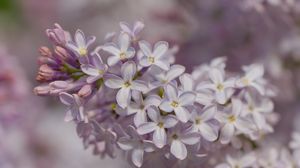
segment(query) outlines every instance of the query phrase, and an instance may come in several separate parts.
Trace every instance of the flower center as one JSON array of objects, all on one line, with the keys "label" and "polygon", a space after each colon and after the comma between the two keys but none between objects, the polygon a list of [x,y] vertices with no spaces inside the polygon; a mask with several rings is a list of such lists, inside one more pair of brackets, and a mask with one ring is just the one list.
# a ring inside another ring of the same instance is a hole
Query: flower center
[{"label": "flower center", "polygon": [[179,105],[180,104],[176,101],[172,101],[171,106],[175,108],[177,108]]},{"label": "flower center", "polygon": [[250,112],[253,112],[254,110],[254,106],[253,105],[249,105],[248,108]]},{"label": "flower center", "polygon": [[228,118],[228,120],[231,124],[232,123],[236,121],[236,117],[234,115],[230,115]]},{"label": "flower center", "polygon": [[148,57],[148,61],[152,64],[156,61],[155,60],[153,56],[149,56],[151,57]]},{"label": "flower center", "polygon": [[103,70],[99,70],[98,72],[101,76],[102,74],[103,76],[104,72]]},{"label": "flower center", "polygon": [[178,139],[178,135],[177,134],[173,134],[172,137],[174,140]]},{"label": "flower center", "polygon": [[120,55],[119,55],[121,60],[127,59],[126,58],[126,53],[125,52],[121,52]]},{"label": "flower center", "polygon": [[218,86],[216,87],[218,91],[222,91],[224,89],[224,85],[220,83],[216,85]]},{"label": "flower center", "polygon": [[128,88],[129,87],[131,86],[131,83],[128,81],[124,83],[124,87]]},{"label": "flower center", "polygon": [[196,118],[195,120],[195,124],[198,125],[201,123],[201,119],[200,118]]},{"label": "flower center", "polygon": [[86,56],[88,52],[86,48],[80,47],[78,51],[80,56]]},{"label": "flower center", "polygon": [[163,122],[159,122],[157,125],[158,127],[163,128],[164,127],[164,123]]},{"label": "flower center", "polygon": [[249,79],[248,79],[245,77],[241,79],[242,83],[245,85],[249,85],[250,81],[249,83]]}]

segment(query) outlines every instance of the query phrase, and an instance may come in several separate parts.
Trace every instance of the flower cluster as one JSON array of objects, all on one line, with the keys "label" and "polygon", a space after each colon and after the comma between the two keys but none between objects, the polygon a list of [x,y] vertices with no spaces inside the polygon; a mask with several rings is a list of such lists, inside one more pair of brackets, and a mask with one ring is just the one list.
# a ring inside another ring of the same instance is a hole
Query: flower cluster
[{"label": "flower cluster", "polygon": [[35,93],[39,95],[50,95],[59,97],[62,103],[69,107],[65,117],[65,121],[74,121],[77,125],[77,133],[82,139],[86,147],[92,146],[96,155],[115,157],[115,148],[128,152],[129,161],[139,168],[143,165],[145,158],[149,157],[162,160],[169,164],[172,159],[187,160],[192,158],[201,159],[207,161],[221,149],[231,147],[240,149],[244,147],[243,142],[254,143],[265,135],[273,131],[274,118],[272,97],[274,93],[270,88],[268,82],[263,78],[264,72],[263,66],[259,64],[253,64],[242,68],[245,73],[226,72],[226,57],[213,59],[210,64],[204,64],[194,69],[192,73],[185,73],[185,67],[174,63],[174,50],[166,41],[159,41],[153,44],[141,39],[140,34],[145,25],[141,22],[137,22],[131,27],[128,23],[120,22],[121,32],[109,34],[105,40],[105,44],[98,46],[94,46],[95,36],[86,36],[81,30],[77,30],[73,39],[70,34],[57,24],[54,29],[47,30],[47,34],[54,45],[54,52],[46,47],[41,47],[40,68],[36,79],[43,84],[35,88]]}]

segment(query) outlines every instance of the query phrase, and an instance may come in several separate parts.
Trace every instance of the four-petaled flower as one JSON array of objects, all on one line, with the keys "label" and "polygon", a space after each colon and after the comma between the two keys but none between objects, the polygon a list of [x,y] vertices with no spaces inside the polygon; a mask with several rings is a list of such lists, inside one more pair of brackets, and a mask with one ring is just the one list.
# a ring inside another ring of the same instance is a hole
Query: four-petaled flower
[{"label": "four-petaled flower", "polygon": [[136,42],[138,39],[140,33],[143,29],[144,27],[144,23],[140,22],[141,21],[136,21],[131,29],[131,27],[130,27],[128,23],[124,22],[120,22],[120,26],[122,30],[123,33],[128,33],[126,34],[130,35],[131,38],[133,42]]},{"label": "four-petaled flower", "polygon": [[84,116],[84,111],[83,100],[76,94],[71,95],[65,92],[63,92],[59,94],[60,101],[64,104],[68,106],[69,109],[68,110],[66,113],[65,117],[65,121],[68,122],[73,120],[80,121],[85,121],[86,119],[85,114]]},{"label": "four-petaled flower", "polygon": [[170,66],[169,62],[165,61],[163,57],[167,52],[169,46],[167,42],[161,41],[157,42],[154,47],[153,52],[151,46],[148,42],[144,41],[140,41],[139,44],[139,46],[143,54],[139,61],[140,65],[144,67],[148,67],[152,65],[156,65],[157,67],[161,68],[166,71],[169,70]]},{"label": "four-petaled flower", "polygon": [[186,107],[190,105],[193,105],[194,102],[196,97],[195,93],[189,91],[180,93],[179,95],[178,90],[174,85],[170,84],[165,87],[165,98],[159,107],[164,111],[166,112],[170,112],[174,111],[178,119],[179,120],[185,123],[186,122],[189,120],[190,114],[190,113]]},{"label": "four-petaled flower", "polygon": [[108,43],[103,46],[102,49],[107,52],[113,55],[107,58],[107,65],[112,66],[116,64],[120,61],[124,61],[133,57],[134,57],[135,53],[135,51],[133,47],[130,47],[130,36],[126,33],[121,33],[119,36],[118,41],[118,45],[117,45],[113,43]]},{"label": "four-petaled flower", "polygon": [[136,74],[136,64],[132,61],[128,61],[122,65],[121,70],[122,78],[118,76],[111,74],[107,75],[105,82],[105,85],[110,88],[115,89],[119,89],[118,94],[117,92],[116,98],[118,105],[123,108],[126,108],[129,104],[131,97],[131,90],[135,90],[139,91],[144,92],[148,90],[147,84],[144,81],[136,80],[134,78]]},{"label": "four-petaled flower", "polygon": [[90,83],[92,83],[103,77],[103,76],[106,72],[108,68],[106,64],[104,64],[100,56],[98,55],[96,55],[92,57],[93,59],[93,64],[85,64],[81,65],[81,70],[85,73],[89,75],[88,79],[87,77],[87,82]]},{"label": "four-petaled flower", "polygon": [[138,127],[137,132],[142,135],[147,134],[153,132],[153,137],[152,139],[154,144],[159,148],[161,148],[165,146],[167,142],[167,136],[165,128],[169,128],[174,127],[177,123],[178,121],[175,116],[171,115],[163,116],[161,116],[158,108],[154,106],[151,106],[147,111],[149,118],[153,121],[151,122],[147,122],[143,124],[142,124]]}]

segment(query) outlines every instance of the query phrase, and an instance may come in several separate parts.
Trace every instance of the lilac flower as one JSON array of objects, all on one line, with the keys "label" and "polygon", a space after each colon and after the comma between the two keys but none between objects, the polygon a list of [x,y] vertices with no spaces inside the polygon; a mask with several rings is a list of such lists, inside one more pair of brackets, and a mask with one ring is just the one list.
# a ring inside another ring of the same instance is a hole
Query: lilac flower
[{"label": "lilac flower", "polygon": [[174,127],[177,123],[178,122],[175,116],[171,115],[164,116],[164,117],[160,115],[159,109],[156,107],[152,106],[147,110],[149,118],[153,121],[151,122],[147,122],[143,124],[142,124],[138,127],[137,132],[142,135],[154,132],[153,135],[152,139],[155,145],[159,148],[161,148],[165,146],[167,142],[167,136],[165,128],[169,128]]},{"label": "lilac flower", "polygon": [[185,123],[186,122],[189,120],[190,114],[187,108],[186,107],[193,104],[195,100],[196,96],[193,92],[189,92],[189,91],[178,94],[178,88],[170,84],[165,87],[165,98],[159,107],[163,110],[167,112],[171,112],[174,111],[178,119],[179,120]]},{"label": "lilac flower", "polygon": [[156,70],[158,69],[156,69],[151,72],[156,79],[156,81],[155,81],[150,84],[150,88],[158,88],[156,87],[164,86],[168,84],[172,81],[178,77],[182,74],[184,73],[185,69],[186,68],[180,65],[172,65],[169,70],[170,71],[164,71],[158,70],[158,73]]},{"label": "lilac flower", "polygon": [[107,59],[108,66],[112,66],[116,64],[120,61],[123,61],[130,58],[134,57],[135,51],[133,47],[130,47],[130,37],[129,35],[125,33],[121,33],[119,36],[118,41],[118,45],[111,43],[106,44],[101,48],[105,51],[113,55]]},{"label": "lilac flower", "polygon": [[255,153],[251,153],[246,155],[245,155],[238,158],[234,158],[229,155],[226,155],[226,163],[220,164],[215,167],[217,168],[246,168],[251,167],[255,164],[256,160],[256,158],[254,154]]},{"label": "lilac flower", "polygon": [[241,101],[238,99],[232,99],[232,109],[230,113],[228,114],[222,113],[218,113],[217,118],[221,123],[224,123],[223,127],[221,128],[220,141],[222,144],[226,144],[230,142],[231,139],[234,135],[236,130],[242,131],[243,133],[247,133],[246,134],[251,132],[251,128],[248,128],[252,125],[249,122],[241,117],[241,113],[243,109],[243,105]]},{"label": "lilac flower", "polygon": [[122,78],[118,76],[110,74],[105,81],[105,85],[110,88],[115,89],[119,89],[119,90],[116,97],[117,103],[123,108],[127,107],[129,104],[131,97],[131,90],[135,90],[143,92],[147,90],[147,86],[144,81],[136,80],[135,81],[134,77],[136,73],[136,65],[133,61],[129,61],[125,63],[124,63],[121,68]]},{"label": "lilac flower", "polygon": [[187,150],[186,145],[193,145],[199,142],[200,136],[198,133],[194,133],[188,132],[182,128],[176,127],[176,128],[172,130],[169,134],[169,138],[171,142],[170,151],[176,158],[180,160],[184,160],[187,156]]},{"label": "lilac flower", "polygon": [[214,91],[217,102],[221,104],[224,104],[232,94],[233,93],[232,88],[234,87],[234,83],[233,79],[224,80],[225,76],[224,72],[218,69],[214,68],[209,71],[209,77],[212,82],[213,83],[201,83],[197,86],[197,90],[200,91],[204,89],[209,89]]},{"label": "lilac flower", "polygon": [[127,133],[128,131],[129,136],[121,137],[117,143],[121,149],[126,151],[130,151],[131,155],[131,160],[135,166],[140,167],[141,167],[143,163],[144,153],[145,152],[152,152],[155,150],[154,145],[150,142],[152,141],[142,140],[144,139],[140,136],[138,134],[135,129],[131,126],[130,127],[129,125]]},{"label": "lilac flower", "polygon": [[71,35],[62,28],[59,24],[55,23],[54,26],[56,27],[53,29],[47,29],[46,32],[47,36],[53,41],[57,44],[60,45],[64,46],[67,42],[71,41]]},{"label": "lilac flower", "polygon": [[191,114],[191,120],[193,124],[191,127],[191,131],[194,132],[199,132],[200,134],[205,140],[210,141],[214,141],[218,138],[218,134],[214,128],[212,127],[212,123],[209,122],[213,120],[216,113],[216,108],[213,106],[205,108],[201,111],[195,111],[199,109],[194,109]]},{"label": "lilac flower", "polygon": [[93,59],[93,64],[87,64],[81,65],[81,70],[85,73],[89,75],[88,79],[87,77],[87,82],[90,83],[92,83],[103,77],[103,76],[106,72],[108,68],[106,64],[104,64],[100,56],[98,55],[92,57]]},{"label": "lilac flower", "polygon": [[186,91],[194,91],[195,87],[195,82],[193,78],[192,79],[192,75],[185,73],[184,74],[179,77],[179,78],[181,85],[181,90]]},{"label": "lilac flower", "polygon": [[91,36],[86,39],[84,33],[80,30],[78,29],[75,34],[74,40],[75,38],[75,43],[72,41],[68,41],[67,43],[67,47],[75,53],[78,57],[87,56],[88,54],[88,48],[91,44],[95,42],[96,38],[97,37]]},{"label": "lilac flower", "polygon": [[130,104],[127,110],[128,111],[127,114],[130,115],[135,113],[134,118],[134,123],[137,127],[146,122],[147,122],[147,115],[146,110],[152,105],[157,106],[161,103],[161,99],[159,96],[155,95],[150,95],[145,98],[145,101],[143,98],[140,92],[136,95],[134,95],[132,96],[135,101],[135,102]]},{"label": "lilac flower", "polygon": [[59,94],[60,101],[64,104],[68,106],[69,109],[68,110],[66,113],[65,117],[65,121],[68,122],[73,120],[78,121],[86,121],[86,118],[84,114],[84,110],[83,103],[81,99],[78,95],[75,94],[71,95],[67,93],[63,92]]},{"label": "lilac flower", "polygon": [[144,27],[144,23],[143,23],[140,21],[136,21],[133,26],[133,28],[130,27],[128,23],[124,22],[120,22],[120,26],[122,30],[123,33],[127,33],[133,40],[133,41],[137,41],[140,33],[143,29]]},{"label": "lilac flower", "polygon": [[236,85],[239,87],[252,87],[256,89],[260,94],[264,95],[265,93],[264,87],[262,85],[262,78],[264,73],[264,69],[262,65],[256,64],[252,64],[254,65],[246,66],[242,69],[244,70],[246,74],[241,78],[236,81]]},{"label": "lilac flower", "polygon": [[294,150],[299,150],[300,152],[300,133],[296,132],[295,131],[292,135],[292,140],[289,145],[290,148]]},{"label": "lilac flower", "polygon": [[167,61],[163,60],[162,56],[168,51],[168,46],[169,46],[167,42],[161,41],[157,42],[154,47],[153,52],[151,46],[148,42],[143,40],[139,42],[139,46],[143,54],[139,61],[140,61],[140,65],[144,67],[148,67],[152,65],[156,65],[157,67],[161,68],[166,71],[169,70],[170,66],[170,65]]}]

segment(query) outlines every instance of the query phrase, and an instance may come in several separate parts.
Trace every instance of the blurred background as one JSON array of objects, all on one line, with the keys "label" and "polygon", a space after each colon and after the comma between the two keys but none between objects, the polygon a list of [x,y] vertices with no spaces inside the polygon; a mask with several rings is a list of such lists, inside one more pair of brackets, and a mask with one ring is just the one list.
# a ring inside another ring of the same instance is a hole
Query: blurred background
[{"label": "blurred background", "polygon": [[[179,45],[179,51],[176,55],[176,62],[187,66],[187,71],[191,71],[195,66],[206,63],[214,57],[227,56],[228,60],[228,69],[232,71],[240,71],[241,66],[257,62],[265,64],[267,75],[277,89],[279,95],[275,98],[276,106],[276,111],[280,113],[281,119],[276,130],[282,135],[289,135],[293,128],[300,130],[299,118],[300,104],[300,2],[296,0],[160,0],[53,0],[49,1],[35,0],[0,0],[0,112],[15,111],[14,116],[17,120],[10,124],[11,118],[2,121],[4,129],[0,129],[0,168],[63,168],[80,168],[84,167],[93,168],[102,165],[109,167],[123,167],[127,163],[120,158],[114,161],[93,156],[91,151],[83,149],[83,145],[77,136],[73,123],[64,123],[63,118],[65,109],[53,100],[34,96],[32,90],[37,84],[35,78],[38,67],[37,61],[39,47],[50,45],[44,31],[48,28],[52,28],[54,23],[59,23],[64,29],[73,33],[79,28],[89,35],[95,35],[97,39],[96,44],[103,44],[106,33],[119,30],[119,21],[125,21],[131,24],[138,20],[145,22],[146,27],[143,32],[143,38],[153,42],[159,40],[166,40],[172,45]],[[288,136],[280,136],[279,139],[284,142],[288,140]],[[12,93],[15,89],[19,92]]]}]

